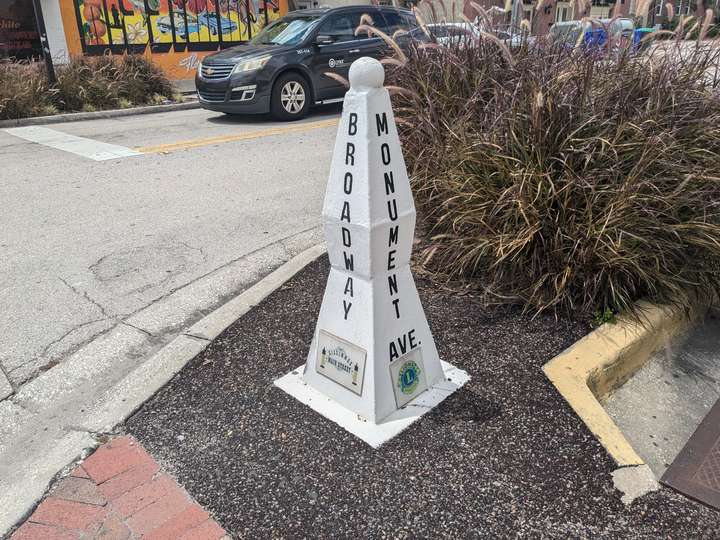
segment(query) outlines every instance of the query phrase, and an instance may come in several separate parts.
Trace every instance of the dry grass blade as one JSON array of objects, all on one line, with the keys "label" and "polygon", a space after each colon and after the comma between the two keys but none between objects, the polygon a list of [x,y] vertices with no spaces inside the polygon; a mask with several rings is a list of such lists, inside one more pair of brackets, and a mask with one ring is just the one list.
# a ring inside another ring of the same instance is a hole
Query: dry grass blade
[{"label": "dry grass blade", "polygon": [[348,80],[340,75],[336,73],[330,72],[324,72],[323,75],[334,80],[338,82],[347,88],[350,88],[350,84]]},{"label": "dry grass blade", "polygon": [[405,64],[403,62],[397,59],[393,58],[382,58],[380,61],[381,64],[386,65],[391,65],[401,67]]},{"label": "dry grass blade", "polygon": [[380,30],[374,27],[362,24],[357,27],[355,31],[356,36],[364,31],[368,33],[368,35],[374,34],[382,39],[394,50],[398,57],[400,61],[405,62],[407,61],[407,57],[403,51],[397,43],[389,36]]},{"label": "dry grass blade", "polygon": [[432,37],[430,32],[418,8],[413,5],[412,11],[416,18],[418,24],[426,35],[428,37]]},{"label": "dry grass blade", "polygon": [[419,101],[421,99],[418,94],[408,89],[396,86],[390,85],[386,85],[385,87],[392,96],[398,94],[410,97],[414,99]]},{"label": "dry grass blade", "polygon": [[705,12],[704,18],[700,32],[698,38],[698,43],[702,42],[705,38],[714,18],[714,13],[712,9],[707,9]]},{"label": "dry grass blade", "polygon": [[359,21],[359,25],[364,25],[374,26],[374,22],[372,18],[369,14],[365,13],[363,14],[362,14]]}]

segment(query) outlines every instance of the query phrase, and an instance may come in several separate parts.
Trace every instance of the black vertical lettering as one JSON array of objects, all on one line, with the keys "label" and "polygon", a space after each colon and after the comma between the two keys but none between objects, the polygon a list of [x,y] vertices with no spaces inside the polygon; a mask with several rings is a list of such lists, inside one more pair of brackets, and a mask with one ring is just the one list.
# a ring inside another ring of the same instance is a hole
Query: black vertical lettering
[{"label": "black vertical lettering", "polygon": [[347,252],[343,251],[344,260],[345,264],[346,270],[350,271],[354,271],[354,258],[353,254],[350,254],[349,258]]},{"label": "black vertical lettering", "polygon": [[341,221],[346,221],[349,223],[351,222],[350,215],[350,211],[349,202],[345,201],[343,205],[341,216]]},{"label": "black vertical lettering", "polygon": [[344,291],[344,294],[349,294],[350,297],[353,297],[353,278],[349,276],[347,279]]},{"label": "black vertical lettering", "polygon": [[398,293],[397,281],[397,277],[396,274],[393,274],[388,276],[389,291],[391,296]]},{"label": "black vertical lettering", "polygon": [[402,337],[397,339],[398,345],[400,349],[401,354],[405,354],[407,351],[407,337],[404,333]]},{"label": "black vertical lettering", "polygon": [[398,319],[400,318],[399,307],[399,298],[392,301],[392,302],[395,308],[396,318]]},{"label": "black vertical lettering", "polygon": [[395,258],[396,250],[390,250],[388,253],[388,260],[387,269],[388,271],[394,269],[395,269]]},{"label": "black vertical lettering", "polygon": [[345,165],[349,165],[354,166],[354,155],[355,147],[353,143],[349,142],[346,143],[346,148]]},{"label": "black vertical lettering", "polygon": [[398,216],[398,213],[396,199],[392,199],[387,201],[388,212],[389,218],[393,221],[397,220]]},{"label": "black vertical lettering", "polygon": [[344,246],[349,248],[350,246],[351,248],[351,237],[350,230],[345,227],[342,227],[342,241]]},{"label": "black vertical lettering", "polygon": [[389,342],[389,348],[390,362],[391,362],[399,357],[394,341]]},{"label": "black vertical lettering", "polygon": [[347,302],[346,300],[343,300],[344,315],[344,319],[347,320],[350,308],[351,308],[352,304],[351,302]]},{"label": "black vertical lettering", "polygon": [[409,344],[411,349],[413,349],[418,346],[415,340],[415,337],[414,332],[415,334],[415,329],[411,329],[407,334],[408,336]]},{"label": "black vertical lettering", "polygon": [[[389,165],[391,161],[389,145],[387,143],[383,143],[381,146],[381,154],[382,160],[384,165]],[[350,144],[352,143],[347,143]]]},{"label": "black vertical lettering", "polygon": [[348,134],[348,135],[352,136],[356,135],[357,131],[357,120],[358,118],[357,113],[350,113],[349,119]]},{"label": "black vertical lettering", "polygon": [[347,172],[345,175],[344,180],[344,190],[345,194],[351,194],[352,192],[353,181],[353,177],[351,173]]},{"label": "black vertical lettering", "polygon": [[395,191],[394,188],[394,182],[393,173],[394,172],[390,171],[389,172],[385,172],[384,175],[386,195],[389,195]]},{"label": "black vertical lettering", "polygon": [[384,111],[381,116],[380,114],[376,114],[376,119],[377,133],[379,137],[383,133],[387,135],[388,133],[388,126],[387,117]]},{"label": "black vertical lettering", "polygon": [[399,239],[399,227],[400,226],[396,225],[392,227],[391,227],[389,231],[389,240],[388,247],[390,247],[394,244],[397,244]]}]

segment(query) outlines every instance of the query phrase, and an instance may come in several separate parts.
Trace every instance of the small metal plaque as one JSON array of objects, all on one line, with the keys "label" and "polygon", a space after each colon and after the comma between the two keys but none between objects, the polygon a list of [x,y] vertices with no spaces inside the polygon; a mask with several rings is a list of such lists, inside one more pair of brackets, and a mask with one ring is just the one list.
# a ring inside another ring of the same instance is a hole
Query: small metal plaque
[{"label": "small metal plaque", "polygon": [[325,331],[320,330],[318,340],[316,359],[316,372],[324,376],[358,395],[362,395],[366,358],[367,354],[365,350]]},{"label": "small metal plaque", "polygon": [[416,348],[396,360],[390,364],[390,374],[393,386],[397,407],[400,408],[428,389],[424,366],[422,359],[421,348]]}]

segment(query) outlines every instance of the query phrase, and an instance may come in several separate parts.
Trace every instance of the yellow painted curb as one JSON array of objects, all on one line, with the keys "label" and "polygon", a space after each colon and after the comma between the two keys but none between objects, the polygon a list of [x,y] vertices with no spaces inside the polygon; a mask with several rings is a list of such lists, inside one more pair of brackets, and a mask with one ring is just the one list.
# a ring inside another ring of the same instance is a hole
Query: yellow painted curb
[{"label": "yellow painted curb", "polygon": [[643,325],[630,319],[622,319],[614,324],[605,324],[578,341],[572,346],[543,366],[542,370],[619,466],[640,465],[644,463],[600,403],[614,390],[623,384],[646,363],[652,354],[666,345],[670,339],[688,327],[691,321],[689,317],[679,309],[645,303],[641,303]]}]

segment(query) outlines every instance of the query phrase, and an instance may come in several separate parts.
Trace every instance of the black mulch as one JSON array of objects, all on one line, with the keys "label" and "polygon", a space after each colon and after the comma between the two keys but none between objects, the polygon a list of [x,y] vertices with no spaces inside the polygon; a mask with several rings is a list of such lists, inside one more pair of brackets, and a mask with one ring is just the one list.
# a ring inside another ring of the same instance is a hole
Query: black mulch
[{"label": "black mulch", "polygon": [[720,538],[720,515],[665,488],[624,506],[611,482],[612,461],[542,374],[541,366],[588,331],[582,324],[546,317],[532,319],[515,314],[486,315],[471,297],[439,292],[419,281],[420,293],[442,357],[470,372],[473,381],[399,436],[376,451],[273,386],[273,380],[304,363],[328,272],[327,257],[315,262],[226,331],[127,422],[127,430],[140,440],[200,503],[213,512],[223,526],[236,537],[548,537]]}]

